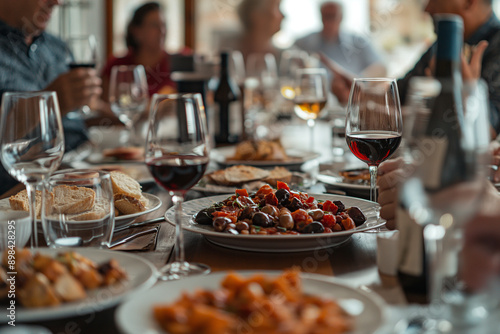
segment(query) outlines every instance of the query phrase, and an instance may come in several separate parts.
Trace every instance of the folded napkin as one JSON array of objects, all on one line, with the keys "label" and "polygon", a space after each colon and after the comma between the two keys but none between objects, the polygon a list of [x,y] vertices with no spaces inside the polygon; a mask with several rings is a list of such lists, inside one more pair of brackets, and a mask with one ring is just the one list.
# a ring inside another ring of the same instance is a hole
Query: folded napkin
[{"label": "folded napkin", "polygon": [[125,238],[132,237],[129,241],[117,245],[111,248],[112,250],[127,251],[151,251],[155,249],[156,245],[157,238],[158,232],[160,228],[160,224],[156,224],[140,227],[127,229],[113,234],[113,239],[112,244]]}]

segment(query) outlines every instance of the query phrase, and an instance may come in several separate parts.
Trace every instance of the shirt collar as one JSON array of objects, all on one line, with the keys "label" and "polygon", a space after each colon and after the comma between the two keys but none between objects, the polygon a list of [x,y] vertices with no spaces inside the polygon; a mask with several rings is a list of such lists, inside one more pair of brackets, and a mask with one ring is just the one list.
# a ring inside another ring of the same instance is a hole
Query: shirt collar
[{"label": "shirt collar", "polygon": [[488,20],[473,33],[466,41],[467,44],[474,45],[478,43],[482,40],[486,38],[491,30],[494,29],[498,29],[500,26],[500,22],[499,20],[494,13],[493,13]]},{"label": "shirt collar", "polygon": [[[23,39],[24,41],[24,35],[20,29],[11,26],[4,22],[4,21],[0,20],[0,34],[7,36],[8,35],[15,35]],[[45,31],[42,32],[42,33],[38,35],[33,37],[33,43],[39,39],[42,40],[44,39]]]}]

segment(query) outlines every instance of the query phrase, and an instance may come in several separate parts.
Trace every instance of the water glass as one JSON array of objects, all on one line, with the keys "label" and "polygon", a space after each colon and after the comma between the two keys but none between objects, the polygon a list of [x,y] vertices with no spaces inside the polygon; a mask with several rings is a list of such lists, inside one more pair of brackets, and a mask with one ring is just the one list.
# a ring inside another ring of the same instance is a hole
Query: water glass
[{"label": "water glass", "polygon": [[42,199],[42,224],[46,242],[49,247],[89,247],[106,248],[110,246],[114,225],[114,218],[115,212],[111,179],[108,172],[93,170],[82,169],[80,170],[64,170],[56,173],[47,180]]},{"label": "water glass", "polygon": [[15,247],[20,248],[24,247],[30,238],[32,227],[29,213],[24,211],[14,211],[9,210],[5,211],[0,211],[0,253],[15,246]]}]

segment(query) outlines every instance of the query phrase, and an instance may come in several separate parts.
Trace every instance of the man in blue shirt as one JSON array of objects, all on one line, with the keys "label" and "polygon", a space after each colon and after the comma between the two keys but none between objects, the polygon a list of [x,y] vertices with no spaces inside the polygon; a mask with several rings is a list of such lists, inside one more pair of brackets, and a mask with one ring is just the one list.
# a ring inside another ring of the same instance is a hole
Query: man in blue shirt
[{"label": "man in blue shirt", "polygon": [[[64,116],[70,112],[90,103],[91,98],[101,95],[101,81],[95,69],[86,68],[68,69],[68,54],[66,46],[61,40],[45,32],[46,27],[50,19],[54,7],[60,4],[60,0],[0,0],[0,95],[7,91],[55,91],[58,96],[61,113]],[[75,148],[88,139],[85,125],[79,117],[62,117],[67,151]],[[0,195],[17,183],[0,165]]]},{"label": "man in blue shirt", "polygon": [[368,38],[358,34],[351,33],[340,28],[343,15],[343,11],[342,4],[336,1],[327,1],[322,4],[320,9],[323,26],[321,31],[312,33],[295,41],[296,46],[308,52],[322,53],[334,61],[346,70],[356,76],[385,76],[386,70],[382,58],[375,49]]}]

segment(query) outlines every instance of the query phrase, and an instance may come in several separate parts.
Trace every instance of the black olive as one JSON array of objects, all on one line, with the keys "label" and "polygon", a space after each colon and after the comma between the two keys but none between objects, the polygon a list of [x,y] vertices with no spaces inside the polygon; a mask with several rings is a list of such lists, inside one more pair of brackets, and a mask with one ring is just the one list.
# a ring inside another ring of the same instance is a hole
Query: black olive
[{"label": "black olive", "polygon": [[307,225],[302,229],[302,233],[309,234],[320,233],[324,233],[325,230],[323,225],[320,222],[314,221],[313,222]]},{"label": "black olive", "polygon": [[210,208],[206,208],[197,213],[195,218],[195,222],[202,225],[212,225],[213,219],[212,213],[215,212],[215,209],[211,207]]},{"label": "black olive", "polygon": [[222,232],[226,229],[227,225],[232,223],[232,220],[226,217],[217,217],[213,222],[213,226],[215,231],[218,232]]},{"label": "black olive", "polygon": [[266,214],[261,212],[258,212],[253,215],[252,222],[253,225],[264,227],[270,227],[273,225],[273,221],[272,217]]},{"label": "black olive", "polygon": [[346,210],[347,213],[351,218],[354,222],[356,226],[360,226],[361,225],[366,221],[366,217],[358,207],[352,207]]},{"label": "black olive", "polygon": [[296,211],[296,210],[304,208],[302,202],[298,199],[294,197],[286,207],[292,212]]},{"label": "black olive", "polygon": [[290,194],[288,190],[281,188],[283,189],[278,189],[275,193],[275,195],[278,200],[278,204],[285,206],[289,200],[290,196]]},{"label": "black olive", "polygon": [[251,219],[252,219],[253,215],[257,210],[257,208],[248,206],[249,207],[246,207],[242,210],[240,212],[238,218],[238,220]]},{"label": "black olive", "polygon": [[338,208],[338,212],[343,212],[345,210],[345,206],[342,201],[338,200],[337,201],[333,201],[333,202]]}]

